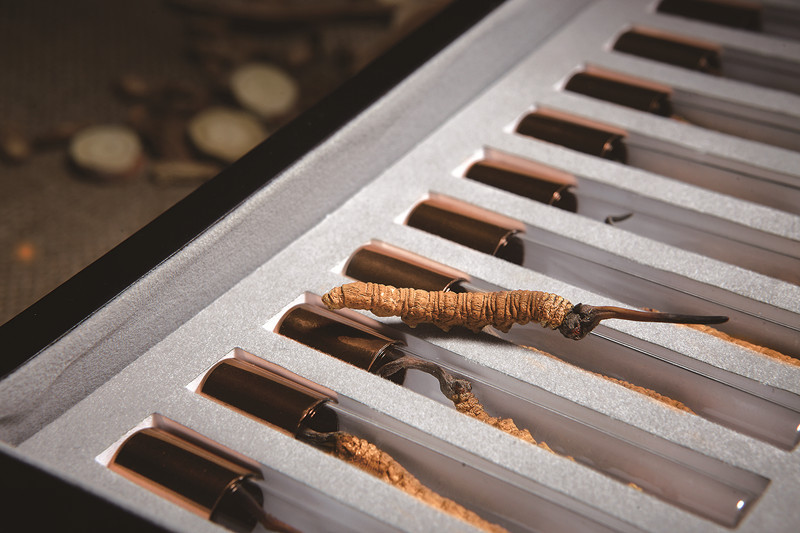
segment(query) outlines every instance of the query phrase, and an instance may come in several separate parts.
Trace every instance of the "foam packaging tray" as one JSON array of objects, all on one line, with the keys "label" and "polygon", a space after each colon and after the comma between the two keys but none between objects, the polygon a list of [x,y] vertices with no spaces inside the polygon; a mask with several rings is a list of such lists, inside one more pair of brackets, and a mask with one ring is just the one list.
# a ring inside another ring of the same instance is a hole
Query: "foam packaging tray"
[{"label": "foam packaging tray", "polygon": [[[451,409],[274,333],[267,326],[286,306],[307,292],[319,295],[349,280],[340,273],[343,262],[359,247],[374,240],[389,243],[505,287],[543,290],[593,304],[621,303],[402,225],[402,214],[430,194],[445,194],[631,259],[744,295],[800,315],[800,288],[461,178],[456,169],[485,148],[500,150],[628,190],[800,241],[800,217],[517,135],[508,130],[526,111],[538,106],[562,110],[721,156],[800,177],[800,154],[648,115],[559,90],[566,77],[587,63],[800,117],[800,96],[669,67],[611,51],[609,42],[632,25],[695,33],[705,39],[744,46],[784,58],[800,58],[800,43],[659,15],[651,2],[631,0],[510,1],[503,4],[361,113],[136,282],[0,383],[0,439],[5,449],[170,530],[217,531],[221,529],[159,498],[103,467],[94,458],[151,414],[159,413],[396,529],[423,531],[463,531],[461,523],[300,442],[192,393],[185,386],[236,347],[279,365],[432,436],[488,460],[640,529],[651,531],[731,531],[561,457],[522,443]],[[667,406],[540,353],[457,329],[448,334],[424,327],[410,331],[393,318],[381,321],[476,362],[683,446],[771,479],[768,488],[735,531],[795,531],[800,523],[800,456]],[[789,365],[691,329],[670,325],[609,322],[609,326],[770,386],[800,395],[800,366]]]}]

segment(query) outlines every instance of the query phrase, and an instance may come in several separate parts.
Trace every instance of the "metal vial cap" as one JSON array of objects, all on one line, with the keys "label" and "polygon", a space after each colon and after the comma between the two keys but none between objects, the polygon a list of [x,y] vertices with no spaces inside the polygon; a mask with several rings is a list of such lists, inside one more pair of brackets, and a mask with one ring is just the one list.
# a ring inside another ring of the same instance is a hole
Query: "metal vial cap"
[{"label": "metal vial cap", "polygon": [[301,429],[305,427],[325,432],[335,431],[338,426],[336,415],[332,410],[322,408],[332,398],[301,383],[300,378],[293,380],[266,369],[238,359],[224,359],[209,371],[200,386],[198,392],[259,420],[283,430],[296,437]]},{"label": "metal vial cap", "polygon": [[467,178],[546,204],[571,212],[577,212],[577,200],[575,196],[570,190],[571,186],[529,174],[518,172],[492,165],[486,162],[477,162],[469,167],[465,174]]},{"label": "metal vial cap", "polygon": [[366,247],[360,249],[353,254],[348,262],[344,273],[349,277],[364,282],[370,282],[399,287],[410,287],[432,291],[444,290],[450,284],[458,279],[446,274],[437,272],[426,267]]},{"label": "metal vial cap", "polygon": [[323,310],[308,304],[301,304],[289,310],[282,318],[277,329],[278,333],[305,345],[365,370],[373,372],[385,362],[382,358],[387,348],[399,344],[397,340],[386,337],[374,331],[369,331],[347,323],[342,319],[331,316]]},{"label": "metal vial cap", "polygon": [[584,153],[623,163],[627,162],[627,150],[623,142],[623,137],[617,133],[596,128],[540,113],[536,112],[526,115],[518,125],[516,131],[520,134],[556,144]]},{"label": "metal vial cap", "polygon": [[444,238],[490,255],[500,255],[501,250],[516,241],[513,237],[519,230],[500,226],[462,214],[433,205],[426,201],[417,205],[409,215],[406,223],[410,226]]},{"label": "metal vial cap", "polygon": [[[260,478],[260,474],[244,466],[159,428],[146,428],[131,435],[120,447],[110,463],[109,468],[177,504],[205,518],[214,520],[218,508],[228,492],[247,478]],[[259,501],[263,501],[263,497],[258,488],[248,484],[246,489]],[[241,517],[241,522],[256,522],[245,515]]]}]

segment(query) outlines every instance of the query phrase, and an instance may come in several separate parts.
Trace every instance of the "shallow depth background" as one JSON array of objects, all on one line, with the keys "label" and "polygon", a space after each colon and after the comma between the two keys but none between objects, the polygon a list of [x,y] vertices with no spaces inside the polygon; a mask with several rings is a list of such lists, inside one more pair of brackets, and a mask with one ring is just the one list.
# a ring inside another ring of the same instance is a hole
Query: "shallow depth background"
[{"label": "shallow depth background", "polygon": [[[155,104],[127,96],[118,89],[121,78],[134,78],[150,87],[175,86],[178,94],[201,93],[211,98],[203,104],[237,106],[226,89],[226,77],[239,63],[260,61],[280,66],[298,82],[301,94],[295,107],[283,115],[263,121],[267,131],[273,131],[344,81],[380,52],[446,4],[447,0],[146,0],[109,2],[101,0],[42,1],[6,0],[0,7],[0,139],[5,157],[0,161],[0,325],[16,315],[190,193],[207,178],[200,177],[168,183],[155,183],[151,165],[165,157],[158,144],[145,144],[145,165],[127,180],[97,180],[71,165],[68,153],[70,132],[94,124],[128,124],[145,109],[156,118],[176,102]],[[200,155],[189,146],[187,153],[193,159],[222,169],[226,163]],[[240,16],[229,14],[243,5],[262,10]],[[21,146],[31,153],[14,158]],[[189,119],[187,112],[180,112],[180,120]],[[306,8],[295,14],[298,4]]]}]

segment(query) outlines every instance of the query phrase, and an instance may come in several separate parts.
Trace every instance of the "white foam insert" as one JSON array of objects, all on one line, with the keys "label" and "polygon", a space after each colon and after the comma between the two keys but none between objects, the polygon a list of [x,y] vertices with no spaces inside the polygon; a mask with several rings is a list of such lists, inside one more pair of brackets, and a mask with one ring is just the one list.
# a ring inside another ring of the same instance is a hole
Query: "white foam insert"
[{"label": "white foam insert", "polygon": [[[214,227],[0,385],[1,439],[17,447],[18,452],[126,507],[138,509],[175,530],[218,530],[103,468],[94,458],[147,416],[158,413],[381,520],[404,531],[461,531],[464,526],[310,447],[192,393],[185,386],[237,346],[458,447],[642,529],[652,531],[728,531],[722,527],[685,512],[580,465],[524,443],[428,399],[278,335],[263,326],[305,291],[318,294],[347,281],[337,269],[356,248],[376,238],[506,287],[556,292],[575,302],[620,303],[396,223],[397,217],[430,192],[447,194],[572,239],[800,314],[800,287],[687,252],[454,176],[453,171],[483,147],[495,148],[626,189],[800,241],[800,218],[506,132],[504,128],[533,105],[547,105],[716,154],[799,176],[800,155],[560,92],[558,82],[580,65],[590,63],[768,108],[777,106],[800,119],[800,97],[774,91],[762,101],[763,90],[739,82],[720,80],[608,51],[607,42],[632,24],[678,31],[701,31],[704,39],[750,47],[784,57],[800,57],[800,44],[694,23],[657,15],[638,0],[552,1],[512,0]],[[462,331],[445,334],[423,326],[413,333],[436,345],[669,440],[769,478],[772,483],[736,531],[794,531],[800,523],[800,451],[786,452],[693,415],[680,412],[540,353]],[[766,384],[800,394],[800,370],[685,327],[630,323],[610,326]],[[438,107],[450,105],[449,118],[432,123]]]}]

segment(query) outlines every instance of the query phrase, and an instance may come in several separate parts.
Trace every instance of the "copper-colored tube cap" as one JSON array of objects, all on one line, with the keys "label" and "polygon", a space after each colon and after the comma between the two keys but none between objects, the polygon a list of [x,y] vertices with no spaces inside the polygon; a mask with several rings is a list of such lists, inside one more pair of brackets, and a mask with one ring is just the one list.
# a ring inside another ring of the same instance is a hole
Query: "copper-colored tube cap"
[{"label": "copper-colored tube cap", "polygon": [[672,106],[670,100],[670,96],[667,92],[594,75],[583,71],[572,76],[565,86],[566,90],[586,95],[598,99],[614,103],[637,110],[662,116],[672,116]]},{"label": "copper-colored tube cap", "polygon": [[713,49],[633,31],[628,31],[621,35],[614,44],[614,50],[677,66],[710,74],[719,74],[721,70],[721,59],[718,51]]},{"label": "copper-colored tube cap", "polygon": [[[220,505],[226,495],[235,485],[248,478],[261,478],[259,473],[159,428],[146,428],[131,435],[120,447],[109,465],[110,469],[207,519],[214,519]],[[256,500],[263,502],[263,497],[259,489],[250,483],[237,490],[248,490]],[[250,530],[255,524],[255,519],[250,519],[246,513],[241,518],[242,523],[249,522]]]},{"label": "copper-colored tube cap", "polygon": [[302,428],[306,427],[319,431],[328,432],[337,430],[338,425],[335,413],[331,410],[323,407],[331,398],[302,384],[250,363],[236,359],[225,359],[216,365],[206,374],[198,392],[257,419],[284,430],[296,437]]},{"label": "copper-colored tube cap", "polygon": [[407,218],[407,225],[434,234],[490,255],[502,255],[503,248],[517,244],[514,235],[518,230],[500,226],[432,205],[426,201],[417,205]]},{"label": "copper-colored tube cap", "polygon": [[761,31],[762,26],[761,5],[754,3],[743,2],[739,0],[726,2],[718,0],[662,0],[657,8],[657,12],[676,15],[726,26],[754,31]]},{"label": "copper-colored tube cap", "polygon": [[376,332],[364,330],[329,315],[320,309],[308,304],[301,304],[288,311],[281,320],[278,326],[278,333],[310,347],[323,352],[362,369],[372,372],[385,363],[384,356],[388,348],[400,342],[384,336]]},{"label": "copper-colored tube cap", "polygon": [[571,185],[556,182],[529,174],[525,174],[493,165],[483,161],[472,164],[464,175],[468,178],[543,203],[572,212],[577,212],[577,199],[571,191]]},{"label": "copper-colored tube cap", "polygon": [[517,126],[517,133],[562,146],[578,151],[607,159],[624,163],[627,161],[627,151],[621,135],[617,133],[596,128],[536,112],[533,112],[524,117]]},{"label": "copper-colored tube cap", "polygon": [[434,271],[422,266],[367,248],[362,248],[353,254],[348,262],[344,273],[349,277],[364,282],[370,282],[399,287],[411,287],[424,290],[435,291],[443,290],[456,280],[449,276]]}]

